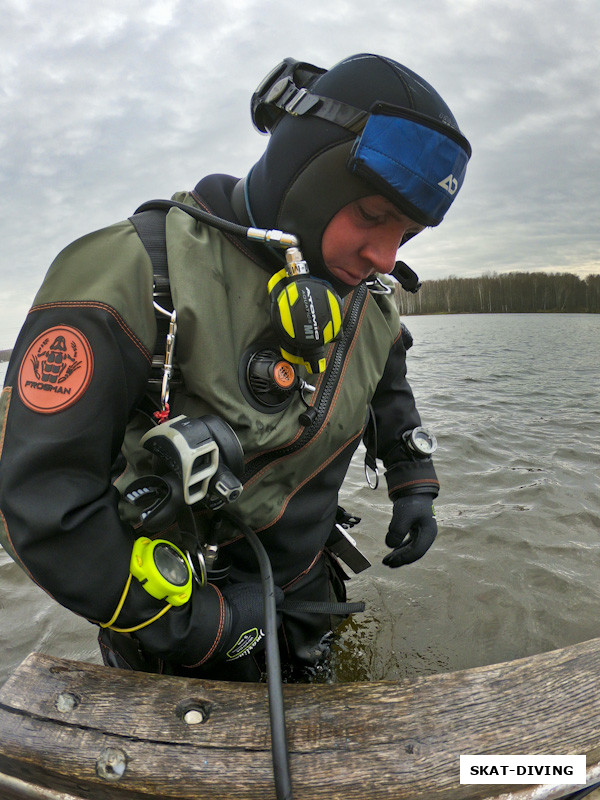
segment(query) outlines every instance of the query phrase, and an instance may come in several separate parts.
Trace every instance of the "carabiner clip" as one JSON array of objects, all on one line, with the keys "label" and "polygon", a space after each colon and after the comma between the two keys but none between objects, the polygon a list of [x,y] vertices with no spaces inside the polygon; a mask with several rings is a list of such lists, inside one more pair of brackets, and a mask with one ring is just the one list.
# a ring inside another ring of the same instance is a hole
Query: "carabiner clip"
[{"label": "carabiner clip", "polygon": [[163,366],[163,372],[161,390],[161,412],[157,412],[162,423],[168,419],[169,409],[170,382],[173,369],[173,360],[177,331],[177,315],[175,309],[171,312],[163,308],[154,300],[153,305],[158,312],[169,317],[169,329],[166,338],[165,354]]}]

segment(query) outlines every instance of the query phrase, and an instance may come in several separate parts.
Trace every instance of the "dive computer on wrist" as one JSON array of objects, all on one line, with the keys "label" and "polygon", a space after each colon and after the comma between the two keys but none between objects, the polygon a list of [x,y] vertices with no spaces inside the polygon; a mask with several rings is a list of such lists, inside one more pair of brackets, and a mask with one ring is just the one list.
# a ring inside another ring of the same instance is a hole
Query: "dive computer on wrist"
[{"label": "dive computer on wrist", "polygon": [[425,458],[430,458],[437,449],[437,441],[435,436],[429,432],[422,426],[418,426],[411,430],[407,431],[403,434],[403,440],[406,450],[412,457],[424,459]]}]

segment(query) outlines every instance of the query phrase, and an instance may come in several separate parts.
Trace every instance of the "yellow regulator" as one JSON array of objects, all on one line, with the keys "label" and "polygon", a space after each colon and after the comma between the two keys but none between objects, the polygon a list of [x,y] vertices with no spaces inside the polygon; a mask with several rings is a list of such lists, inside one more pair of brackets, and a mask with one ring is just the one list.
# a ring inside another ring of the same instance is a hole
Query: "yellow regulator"
[{"label": "yellow regulator", "polygon": [[342,301],[329,283],[311,276],[299,249],[292,247],[286,251],[286,267],[272,276],[268,284],[268,289],[271,299],[271,321],[280,341],[281,355],[290,362],[304,365],[310,374],[318,374],[326,369],[325,347],[339,336],[342,326]]},{"label": "yellow regulator", "polygon": [[173,606],[180,606],[185,604],[190,598],[192,591],[192,571],[184,553],[172,543],[163,539],[152,540],[146,537],[141,537],[136,540],[133,547],[130,565],[130,571],[133,576],[138,579],[148,593],[157,599],[166,601]]}]

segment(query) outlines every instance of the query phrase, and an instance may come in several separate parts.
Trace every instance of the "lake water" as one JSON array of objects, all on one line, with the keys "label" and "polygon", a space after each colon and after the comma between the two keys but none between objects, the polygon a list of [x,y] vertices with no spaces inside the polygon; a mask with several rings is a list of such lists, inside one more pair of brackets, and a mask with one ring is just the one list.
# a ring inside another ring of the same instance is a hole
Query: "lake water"
[{"label": "lake water", "polygon": [[[365,599],[368,609],[345,626],[336,650],[335,671],[338,680],[395,679],[499,662],[600,636],[600,315],[476,315],[413,317],[406,320],[416,342],[408,357],[410,378],[424,423],[435,432],[439,445],[435,463],[443,488],[436,505],[440,533],[433,548],[419,563],[392,571],[380,564],[391,506],[382,487],[376,493],[365,485],[361,451],[354,459],[342,494],[342,505],[363,518],[353,534],[374,565],[350,582],[351,599]],[[56,605],[0,551],[0,683],[31,650],[97,662],[95,628]]]}]

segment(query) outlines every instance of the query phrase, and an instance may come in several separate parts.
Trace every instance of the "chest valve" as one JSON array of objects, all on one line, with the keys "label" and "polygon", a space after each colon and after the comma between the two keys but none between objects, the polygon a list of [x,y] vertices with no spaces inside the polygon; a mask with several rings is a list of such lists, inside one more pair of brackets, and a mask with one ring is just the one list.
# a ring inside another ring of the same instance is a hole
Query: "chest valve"
[{"label": "chest valve", "polygon": [[289,404],[298,381],[296,370],[292,364],[284,360],[274,349],[262,349],[250,355],[246,367],[246,378],[247,386],[253,397],[257,402],[272,409],[281,410]]},{"label": "chest valve", "polygon": [[292,401],[297,391],[305,404],[304,393],[314,392],[314,387],[310,385],[299,376],[296,366],[282,357],[278,348],[273,345],[257,343],[246,351],[241,360],[239,370],[239,379],[240,387],[246,399],[252,407],[264,413],[277,413],[286,409]]}]

